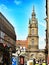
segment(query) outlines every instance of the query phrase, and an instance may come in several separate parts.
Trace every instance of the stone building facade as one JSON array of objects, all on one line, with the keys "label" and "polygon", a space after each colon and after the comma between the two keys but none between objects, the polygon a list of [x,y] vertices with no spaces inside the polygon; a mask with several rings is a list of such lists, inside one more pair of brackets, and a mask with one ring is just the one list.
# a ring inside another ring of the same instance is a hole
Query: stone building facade
[{"label": "stone building facade", "polygon": [[0,63],[2,63],[4,65],[4,63],[7,65],[12,65],[11,61],[12,53],[14,53],[16,50],[16,36],[14,28],[5,17],[0,11]]},{"label": "stone building facade", "polygon": [[49,0],[46,0],[46,17],[47,15],[46,20],[46,48],[48,61],[49,64]]},{"label": "stone building facade", "polygon": [[32,17],[29,21],[29,32],[27,40],[28,38],[28,47],[30,47],[30,50],[34,51],[32,50],[38,50],[38,40],[39,42],[38,38],[39,40],[38,33],[38,22],[36,18],[36,15],[34,10],[33,8]]},{"label": "stone building facade", "polygon": [[28,40],[16,40],[16,49],[18,47],[22,47],[23,48],[24,46],[27,50],[28,46]]},{"label": "stone building facade", "polygon": [[28,47],[27,52],[28,50],[29,59],[34,59],[32,58],[40,60],[41,58],[41,60],[45,59],[45,57],[44,48],[43,50],[39,50],[38,46],[39,48],[38,44],[39,46],[39,42],[38,29],[38,21],[36,17],[36,14],[33,6],[32,18],[29,20],[29,26],[28,39],[27,37],[28,41]]}]

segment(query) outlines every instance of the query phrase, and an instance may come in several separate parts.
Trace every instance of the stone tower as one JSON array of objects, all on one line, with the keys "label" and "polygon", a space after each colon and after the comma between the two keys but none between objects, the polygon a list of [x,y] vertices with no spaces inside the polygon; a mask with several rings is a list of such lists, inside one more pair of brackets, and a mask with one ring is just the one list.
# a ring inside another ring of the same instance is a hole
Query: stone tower
[{"label": "stone tower", "polygon": [[38,48],[38,20],[37,22],[35,11],[33,6],[32,18],[30,19],[29,20],[29,26],[28,39],[28,49],[31,51],[39,49]]}]

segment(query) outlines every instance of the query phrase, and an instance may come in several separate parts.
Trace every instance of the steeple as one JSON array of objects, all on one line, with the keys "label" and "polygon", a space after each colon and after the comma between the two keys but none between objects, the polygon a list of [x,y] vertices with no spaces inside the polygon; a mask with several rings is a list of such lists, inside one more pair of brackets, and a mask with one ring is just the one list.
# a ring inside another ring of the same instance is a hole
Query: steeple
[{"label": "steeple", "polygon": [[37,26],[37,20],[34,7],[33,5],[33,10],[31,19],[29,19],[29,25],[32,26],[34,25]]},{"label": "steeple", "polygon": [[36,16],[34,6],[33,7],[32,17],[35,17]]},{"label": "steeple", "polygon": [[[35,10],[34,9],[34,5],[33,7],[32,17],[33,18],[29,19],[29,27],[28,40],[28,46],[29,50],[31,51],[39,49],[38,48],[38,23],[36,22],[38,22],[36,18]],[[31,48],[29,48],[29,47],[30,47]]]}]

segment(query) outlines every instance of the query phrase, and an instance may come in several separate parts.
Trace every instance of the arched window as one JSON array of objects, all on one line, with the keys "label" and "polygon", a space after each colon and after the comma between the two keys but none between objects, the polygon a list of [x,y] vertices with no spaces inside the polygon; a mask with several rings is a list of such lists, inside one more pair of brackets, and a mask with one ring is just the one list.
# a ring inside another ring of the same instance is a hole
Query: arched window
[{"label": "arched window", "polygon": [[31,34],[34,35],[34,29],[32,29]]},{"label": "arched window", "polygon": [[34,39],[32,39],[32,45],[34,45]]}]

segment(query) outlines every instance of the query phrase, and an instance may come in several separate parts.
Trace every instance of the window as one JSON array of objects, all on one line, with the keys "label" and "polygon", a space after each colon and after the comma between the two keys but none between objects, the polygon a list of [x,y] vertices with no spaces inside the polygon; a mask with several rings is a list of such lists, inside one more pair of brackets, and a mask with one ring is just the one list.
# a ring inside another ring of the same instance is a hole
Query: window
[{"label": "window", "polygon": [[34,39],[32,39],[32,46],[34,43]]},{"label": "window", "polygon": [[[4,34],[1,30],[0,33],[0,37],[4,39]],[[1,38],[0,41],[0,43],[3,43],[4,42]]]},{"label": "window", "polygon": [[4,39],[4,34],[1,30],[0,33],[0,37]]},{"label": "window", "polygon": [[31,33],[32,33],[33,36],[34,34],[34,30],[33,28]]}]

